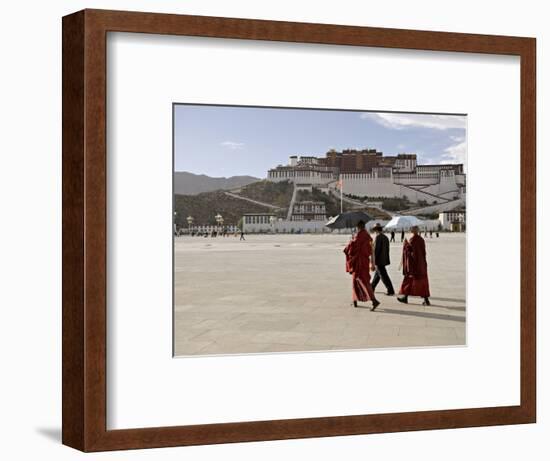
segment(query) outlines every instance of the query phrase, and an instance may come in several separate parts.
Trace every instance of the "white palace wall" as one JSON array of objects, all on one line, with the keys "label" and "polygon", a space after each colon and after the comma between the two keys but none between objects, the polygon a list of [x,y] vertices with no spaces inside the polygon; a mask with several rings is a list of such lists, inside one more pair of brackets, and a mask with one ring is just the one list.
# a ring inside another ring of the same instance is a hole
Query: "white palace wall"
[{"label": "white palace wall", "polygon": [[400,186],[394,185],[392,178],[375,178],[353,177],[349,177],[346,175],[341,175],[343,186],[343,193],[360,196],[379,197],[389,197],[402,196]]},{"label": "white palace wall", "polygon": [[297,183],[304,183],[318,185],[326,184],[334,180],[334,176],[332,172],[327,171],[303,170],[296,169],[296,170],[269,171],[267,178],[270,181],[274,182],[289,181]]},{"label": "white palace wall", "polygon": [[459,188],[454,175],[442,176],[439,178],[424,178],[412,176],[408,178],[386,177],[382,178],[369,175],[341,175],[343,184],[344,193],[358,196],[379,197],[406,197],[409,201],[416,202],[421,200],[425,200],[430,203],[436,202],[438,203],[445,201],[434,196],[434,195],[443,196],[443,198],[450,199],[460,195]]},{"label": "white palace wall", "polygon": [[[343,185],[344,193],[361,197],[372,197],[376,198],[391,197],[405,197],[412,202],[426,201],[430,204],[441,203],[461,197],[460,188],[465,185],[465,175],[455,175],[454,171],[442,170],[438,174],[433,172],[418,172],[407,174],[394,174],[390,176],[379,176],[378,172],[369,173],[344,174],[340,175]],[[308,184],[319,187],[326,186],[334,189],[337,183],[332,173],[325,171],[291,169],[289,170],[269,170],[268,180],[276,182],[288,180],[298,184]]]},{"label": "white palace wall", "polygon": [[447,177],[442,177],[440,182],[435,192],[428,189],[428,191],[434,193],[443,197],[447,199],[452,199],[457,198],[461,196],[459,188],[463,185],[457,183],[457,178],[454,176],[449,176]]}]

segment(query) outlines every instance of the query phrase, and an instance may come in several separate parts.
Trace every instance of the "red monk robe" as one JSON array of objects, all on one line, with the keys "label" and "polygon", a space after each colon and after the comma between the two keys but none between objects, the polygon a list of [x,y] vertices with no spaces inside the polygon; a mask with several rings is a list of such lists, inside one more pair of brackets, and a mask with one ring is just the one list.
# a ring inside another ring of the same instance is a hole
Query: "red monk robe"
[{"label": "red monk robe", "polygon": [[405,240],[403,247],[402,262],[403,272],[404,278],[398,295],[409,296],[417,296],[427,298],[430,296],[429,285],[427,270],[426,251],[424,239],[415,233],[409,240]]},{"label": "red monk robe", "polygon": [[352,300],[355,302],[360,301],[365,302],[371,300],[376,301],[373,290],[370,283],[370,259],[372,252],[372,238],[366,230],[362,229],[356,234],[344,250],[346,257],[346,271],[352,274]]}]

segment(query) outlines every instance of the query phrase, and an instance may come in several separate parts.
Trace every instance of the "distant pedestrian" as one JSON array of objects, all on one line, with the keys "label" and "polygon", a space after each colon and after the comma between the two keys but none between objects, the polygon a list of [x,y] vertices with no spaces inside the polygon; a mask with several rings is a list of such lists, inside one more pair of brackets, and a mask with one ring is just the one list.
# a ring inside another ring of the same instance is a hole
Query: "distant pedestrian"
[{"label": "distant pedestrian", "polygon": [[433,232],[431,229],[429,232],[430,238],[433,238]]},{"label": "distant pedestrian", "polygon": [[245,240],[245,236],[243,235],[245,235],[244,230],[241,230],[240,237],[239,241]]},{"label": "distant pedestrian", "polygon": [[436,238],[439,238],[439,231],[436,231]]},{"label": "distant pedestrian", "polygon": [[402,229],[401,234],[401,243],[403,243],[405,238],[405,233],[404,229]]},{"label": "distant pedestrian", "polygon": [[391,280],[386,270],[386,266],[390,265],[389,248],[390,248],[389,241],[386,235],[384,235],[383,230],[379,223],[372,228],[376,235],[374,242],[374,258],[375,272],[371,284],[374,291],[381,279],[387,290],[386,295],[391,296],[395,294]]},{"label": "distant pedestrian", "polygon": [[395,242],[395,232],[393,229],[390,234],[391,238],[390,237],[390,242]]}]

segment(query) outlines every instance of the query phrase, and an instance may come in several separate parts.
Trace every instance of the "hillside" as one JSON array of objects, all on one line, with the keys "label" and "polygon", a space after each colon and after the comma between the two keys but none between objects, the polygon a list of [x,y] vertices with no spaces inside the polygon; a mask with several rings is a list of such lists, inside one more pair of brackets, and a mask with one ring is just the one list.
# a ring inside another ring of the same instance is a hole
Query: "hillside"
[{"label": "hillside", "polygon": [[[192,194],[175,194],[175,201],[176,221],[178,227],[187,227],[186,217],[193,216],[195,225],[212,225],[216,224],[214,216],[220,213],[224,219],[224,225],[237,225],[244,213],[272,213],[274,209],[228,195],[222,190]],[[280,207],[276,214],[284,219],[293,194],[293,184],[289,182],[282,182],[256,181],[241,188],[239,195],[244,197]],[[333,195],[328,195],[313,187],[313,192],[305,191],[299,191],[296,198],[298,201],[311,200],[324,202],[327,210],[327,217],[336,215],[340,213],[340,200]],[[367,206],[358,208],[351,204],[344,202],[344,211],[361,209],[373,216],[374,219],[389,219],[389,215],[378,209]]]},{"label": "hillside", "polygon": [[223,177],[217,178],[204,175],[198,175],[187,172],[174,172],[174,194],[179,195],[193,195],[205,192],[209,192],[217,190],[228,190],[238,188],[254,182],[260,181],[259,179],[251,176],[234,176],[227,178]]},{"label": "hillside", "polygon": [[284,208],[288,208],[293,194],[293,185],[290,181],[273,182],[265,180],[260,181],[249,184],[241,188],[239,195],[255,200]]},{"label": "hillside", "polygon": [[174,195],[175,200],[176,224],[180,227],[187,227],[186,217],[193,216],[195,225],[212,225],[216,224],[214,216],[219,213],[224,219],[224,224],[229,225],[237,225],[239,221],[245,213],[265,212],[273,211],[265,207],[231,197],[220,191],[216,191],[190,195]]}]

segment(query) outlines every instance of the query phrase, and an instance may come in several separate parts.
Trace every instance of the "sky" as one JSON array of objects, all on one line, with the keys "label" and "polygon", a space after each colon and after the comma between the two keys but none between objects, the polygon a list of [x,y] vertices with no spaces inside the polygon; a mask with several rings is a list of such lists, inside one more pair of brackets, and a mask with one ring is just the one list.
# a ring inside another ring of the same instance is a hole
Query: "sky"
[{"label": "sky", "polygon": [[239,175],[249,175],[265,179],[267,170],[281,164],[287,164],[290,155],[310,155],[323,157],[329,149],[374,148],[388,156],[399,153],[417,153],[419,164],[464,163],[466,168],[466,133],[467,117],[463,115],[419,114],[391,112],[376,112],[227,106],[189,105],[179,104],[174,107],[174,140],[175,170],[207,175],[213,177],[227,177]]}]

